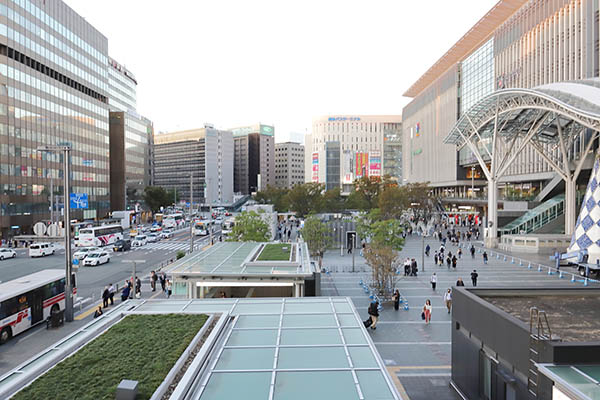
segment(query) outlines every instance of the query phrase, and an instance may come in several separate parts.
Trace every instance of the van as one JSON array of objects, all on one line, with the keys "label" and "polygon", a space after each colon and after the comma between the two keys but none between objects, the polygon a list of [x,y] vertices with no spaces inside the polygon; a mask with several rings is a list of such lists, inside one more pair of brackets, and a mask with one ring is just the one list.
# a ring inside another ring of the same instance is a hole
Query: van
[{"label": "van", "polygon": [[48,255],[53,255],[55,251],[55,248],[53,244],[49,243],[34,243],[29,246],[29,256],[32,257],[42,257]]}]

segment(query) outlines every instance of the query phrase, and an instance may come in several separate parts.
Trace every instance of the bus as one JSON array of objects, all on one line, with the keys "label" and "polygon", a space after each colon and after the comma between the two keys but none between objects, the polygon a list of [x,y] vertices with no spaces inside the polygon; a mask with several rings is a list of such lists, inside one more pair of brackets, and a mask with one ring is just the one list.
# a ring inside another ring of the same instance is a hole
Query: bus
[{"label": "bus", "polygon": [[92,227],[79,230],[79,235],[78,246],[82,247],[93,246],[98,247],[111,245],[118,241],[123,239],[123,227],[119,224],[117,225],[108,225]]},{"label": "bus", "polygon": [[197,236],[206,236],[210,234],[210,233],[209,229],[213,229],[214,222],[209,220],[200,220],[195,223],[194,228],[194,234]]},{"label": "bus", "polygon": [[[5,343],[14,336],[47,319],[50,315],[64,309],[65,305],[65,271],[57,269],[44,270],[0,284],[0,344]],[[73,293],[76,294],[75,283],[75,276],[73,273]]]},{"label": "bus", "polygon": [[166,228],[174,228],[178,227],[184,223],[184,218],[182,213],[176,213],[174,214],[164,215],[162,219],[162,226]]}]

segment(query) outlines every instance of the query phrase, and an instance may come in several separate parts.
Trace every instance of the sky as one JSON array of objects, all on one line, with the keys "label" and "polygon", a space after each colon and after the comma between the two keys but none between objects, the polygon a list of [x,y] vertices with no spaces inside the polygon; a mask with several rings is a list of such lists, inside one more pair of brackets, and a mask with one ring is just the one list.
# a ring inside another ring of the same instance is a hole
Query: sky
[{"label": "sky", "polygon": [[490,9],[498,0],[381,0],[367,1],[345,0],[290,1],[282,0],[181,0],[168,2],[156,0],[66,0],[67,4],[108,38],[110,56],[133,72],[138,81],[137,96],[138,112],[154,121],[155,133],[203,127],[206,122],[223,129],[259,123],[275,125],[276,142],[301,138],[304,133],[310,133],[313,117],[334,114],[399,114],[409,100],[401,95]]}]

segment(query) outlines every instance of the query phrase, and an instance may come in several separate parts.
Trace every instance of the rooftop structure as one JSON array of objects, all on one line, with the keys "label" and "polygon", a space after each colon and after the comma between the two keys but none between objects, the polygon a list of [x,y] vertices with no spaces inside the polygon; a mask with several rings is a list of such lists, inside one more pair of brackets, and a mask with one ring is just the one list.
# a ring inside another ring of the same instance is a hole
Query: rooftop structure
[{"label": "rooftop structure", "polygon": [[190,298],[205,297],[211,297],[218,291],[225,291],[225,295],[239,297],[252,296],[290,296],[301,297],[305,295],[318,295],[318,280],[315,276],[315,267],[311,265],[308,249],[306,243],[291,243],[283,247],[289,254],[288,260],[266,260],[261,255],[269,244],[250,242],[220,242],[205,251],[185,257],[176,262],[170,271],[174,281],[174,295],[186,295]]},{"label": "rooftop structure", "polygon": [[[166,379],[174,379],[184,361],[190,361],[171,392],[171,399],[235,399],[240,398],[273,400],[290,399],[323,398],[330,400],[397,400],[401,399],[375,347],[350,299],[329,297],[309,299],[230,299],[182,301],[172,300],[131,300],[118,306],[4,376],[0,378],[0,396],[9,396],[44,373],[62,359],[71,354],[105,330],[108,326],[117,323],[122,315],[138,314],[205,314],[219,318],[201,348],[188,359],[188,351],[175,365]],[[165,381],[156,391],[164,390],[171,382]],[[207,324],[211,324],[216,318],[211,318]]]}]

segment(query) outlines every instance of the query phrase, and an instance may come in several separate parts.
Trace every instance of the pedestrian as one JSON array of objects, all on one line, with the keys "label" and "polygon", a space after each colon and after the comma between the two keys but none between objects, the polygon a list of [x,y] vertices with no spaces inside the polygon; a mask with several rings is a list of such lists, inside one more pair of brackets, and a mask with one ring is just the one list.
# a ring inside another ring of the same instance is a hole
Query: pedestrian
[{"label": "pedestrian", "polygon": [[171,298],[170,297],[172,293],[172,286],[171,281],[167,279],[166,284],[166,290],[167,298]]},{"label": "pedestrian", "polygon": [[458,254],[458,258],[460,259],[462,255],[462,249],[459,248],[457,254]]},{"label": "pedestrian", "polygon": [[457,281],[455,286],[460,287],[458,286],[463,286],[463,287],[465,286],[463,281],[462,278],[459,277]]},{"label": "pedestrian", "polygon": [[429,324],[431,320],[432,308],[431,302],[428,298],[425,303],[423,308],[423,312],[422,316],[425,321],[426,324]]},{"label": "pedestrian", "polygon": [[352,254],[352,243],[350,242],[349,241],[348,246],[347,254]]},{"label": "pedestrian", "polygon": [[448,310],[448,314],[450,314],[451,311],[452,299],[451,289],[449,287],[444,295],[444,301]]},{"label": "pedestrian", "polygon": [[470,252],[473,259],[475,256],[475,249],[473,245],[471,245],[470,250]]},{"label": "pedestrian", "polygon": [[123,288],[121,296],[122,301],[126,301],[129,297],[130,293],[130,286],[126,284]]},{"label": "pedestrian", "polygon": [[426,257],[427,255],[429,258],[430,250],[431,248],[429,244],[427,244],[425,250]]},{"label": "pedestrian", "polygon": [[363,256],[364,254],[365,249],[366,247],[366,243],[364,242],[362,242],[362,247],[360,251],[360,256]]},{"label": "pedestrian", "polygon": [[416,278],[418,270],[418,266],[417,261],[413,258],[411,262],[411,276],[415,276]]},{"label": "pedestrian", "polygon": [[435,292],[437,281],[437,276],[435,272],[431,275],[430,281],[432,288]]},{"label": "pedestrian", "polygon": [[141,280],[136,275],[135,280],[135,297],[137,298],[141,298]]},{"label": "pedestrian", "polygon": [[484,265],[485,263],[486,265],[488,261],[488,257],[487,252],[484,251],[482,256],[483,258]]},{"label": "pedestrian", "polygon": [[396,289],[392,297],[392,298],[394,302],[394,308],[396,311],[399,310],[400,298],[400,294],[398,289]]},{"label": "pedestrian", "polygon": [[109,289],[106,285],[102,293],[103,305],[104,308],[108,307],[109,295]]},{"label": "pedestrian", "polygon": [[410,272],[411,264],[410,266],[410,261],[407,257],[404,262],[404,266],[405,276],[409,276]]},{"label": "pedestrian", "polygon": [[434,265],[437,265],[438,263],[438,254],[436,250],[434,253]]},{"label": "pedestrian", "polygon": [[453,256],[452,261],[452,266],[455,270],[456,269],[457,261],[457,260],[456,256]]},{"label": "pedestrian", "polygon": [[161,288],[163,292],[165,291],[166,279],[166,274],[163,272],[160,277],[159,280],[160,280]]},{"label": "pedestrian", "polygon": [[477,270],[473,270],[472,274],[471,272],[471,277],[472,283],[474,287],[477,286],[477,282],[478,274],[476,271]]},{"label": "pedestrian", "polygon": [[114,305],[114,296],[116,292],[116,289],[112,283],[109,286],[109,294],[110,304],[111,306]]},{"label": "pedestrian", "polygon": [[449,254],[446,259],[447,267],[449,270],[451,266],[451,259],[452,261],[450,254]]},{"label": "pedestrian", "polygon": [[151,285],[152,291],[153,293],[156,289],[156,286],[157,276],[155,272],[156,271],[151,271]]},{"label": "pedestrian", "polygon": [[371,326],[370,324],[371,329],[375,330],[378,321],[379,313],[378,308],[379,304],[377,300],[374,300],[370,305],[368,311],[369,316],[370,314],[371,322]]},{"label": "pedestrian", "polygon": [[95,312],[93,317],[94,319],[100,317],[102,315],[103,315],[102,307],[100,306],[98,306],[98,308]]}]

